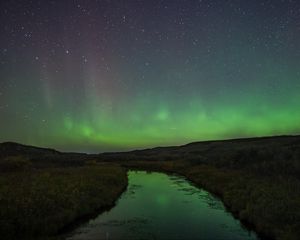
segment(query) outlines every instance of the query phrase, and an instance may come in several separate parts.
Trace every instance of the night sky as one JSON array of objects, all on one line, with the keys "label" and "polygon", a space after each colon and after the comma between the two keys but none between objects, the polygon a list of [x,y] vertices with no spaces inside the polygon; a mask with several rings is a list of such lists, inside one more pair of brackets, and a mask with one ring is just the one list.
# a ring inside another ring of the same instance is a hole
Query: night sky
[{"label": "night sky", "polygon": [[202,140],[300,133],[300,0],[214,0],[130,0],[126,1],[102,0],[60,0],[54,1],[2,0],[0,4],[0,141],[11,141],[69,151],[100,152],[179,144]]}]

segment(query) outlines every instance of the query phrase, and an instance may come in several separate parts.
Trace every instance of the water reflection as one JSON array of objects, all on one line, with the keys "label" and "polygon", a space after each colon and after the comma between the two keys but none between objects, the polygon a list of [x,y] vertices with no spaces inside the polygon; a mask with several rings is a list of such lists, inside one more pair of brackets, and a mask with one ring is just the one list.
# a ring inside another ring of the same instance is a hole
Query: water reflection
[{"label": "water reflection", "polygon": [[121,197],[114,208],[109,211],[102,214],[72,232],[67,239],[71,240],[120,239],[225,239],[231,240],[244,239],[242,240],[258,239],[254,233],[248,231],[242,227],[238,220],[234,219],[225,209],[221,201],[206,191],[196,188],[183,178],[178,176],[168,175],[160,173],[147,173],[143,171],[131,171],[129,174],[129,185],[127,190]]}]

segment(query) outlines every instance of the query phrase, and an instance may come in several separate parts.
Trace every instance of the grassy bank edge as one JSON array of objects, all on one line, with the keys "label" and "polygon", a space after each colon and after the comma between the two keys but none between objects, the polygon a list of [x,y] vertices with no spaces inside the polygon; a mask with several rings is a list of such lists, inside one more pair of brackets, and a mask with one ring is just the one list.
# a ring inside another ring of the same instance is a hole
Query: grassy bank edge
[{"label": "grassy bank edge", "polygon": [[127,171],[119,166],[114,164],[106,164],[102,166],[87,166],[76,168],[36,170],[23,172],[15,172],[2,175],[0,179],[1,183],[0,194],[0,210],[1,236],[7,239],[64,239],[72,228],[82,222],[98,215],[114,206],[121,195],[126,189],[128,185],[128,180]]},{"label": "grassy bank edge", "polygon": [[[173,174],[178,174],[183,176],[197,187],[202,188],[214,194],[220,198],[229,212],[230,212],[245,225],[256,232],[260,238],[265,239],[290,240],[298,240],[300,235],[300,223],[294,226],[284,225],[276,225],[272,223],[272,217],[267,222],[265,218],[260,219],[258,211],[256,214],[250,214],[244,209],[251,208],[255,208],[256,202],[248,202],[247,196],[253,194],[253,189],[255,188],[259,189],[254,194],[260,193],[260,187],[272,187],[277,184],[274,182],[268,183],[269,179],[257,179],[257,177],[242,171],[235,170],[221,169],[208,165],[188,166],[183,162],[177,161],[167,161],[165,162],[133,162],[123,163],[122,166],[128,169],[155,171]],[[253,188],[249,190],[248,186],[252,185],[253,183],[258,185],[250,187]],[[262,206],[267,209],[269,205]],[[277,208],[276,203],[273,207]],[[273,193],[277,190],[275,187]]]},{"label": "grassy bank edge", "polygon": [[39,239],[40,240],[65,240],[67,236],[68,237],[71,232],[85,223],[92,219],[94,219],[105,212],[109,211],[116,206],[118,201],[124,192],[127,190],[128,186],[128,173],[126,178],[127,184],[122,186],[122,187],[115,197],[110,200],[112,201],[104,205],[100,206],[94,210],[78,216],[68,223],[67,223],[54,234],[51,236],[45,238],[44,236]]}]

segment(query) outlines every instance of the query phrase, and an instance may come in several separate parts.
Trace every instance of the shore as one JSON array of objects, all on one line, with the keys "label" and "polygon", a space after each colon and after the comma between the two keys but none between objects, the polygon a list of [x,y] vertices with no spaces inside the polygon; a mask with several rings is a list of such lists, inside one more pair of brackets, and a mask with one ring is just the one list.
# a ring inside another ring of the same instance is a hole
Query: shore
[{"label": "shore", "polygon": [[99,214],[108,208],[112,207],[121,194],[126,188],[128,183],[126,169],[137,169],[179,174],[185,177],[197,186],[217,195],[224,203],[228,210],[243,222],[248,224],[261,236],[267,239],[294,240],[298,239],[299,233],[299,223],[291,224],[294,220],[292,212],[300,208],[295,182],[287,182],[286,179],[257,177],[242,171],[236,171],[216,168],[211,166],[201,165],[191,167],[183,162],[174,161],[164,162],[122,162],[122,167],[117,164],[99,164],[88,166],[72,168],[50,169],[5,173],[1,175],[0,206],[1,219],[0,232],[7,239],[17,239],[21,236],[30,239],[49,236],[49,239],[63,239],[63,235],[70,226],[87,219],[95,214]]},{"label": "shore", "polygon": [[185,177],[197,186],[206,190],[218,196],[223,202],[226,207],[233,215],[252,229],[257,232],[262,239],[291,240],[298,240],[300,235],[300,223],[295,221],[295,213],[300,211],[299,191],[300,183],[294,179],[287,180],[280,177],[260,177],[243,171],[237,170],[219,169],[215,167],[206,165],[190,166],[182,161],[148,162],[137,162],[133,161],[122,164],[129,169],[136,169],[165,172],[170,174],[175,173]]},{"label": "shore", "polygon": [[55,236],[65,228],[84,217],[103,211],[108,208],[112,207],[127,186],[127,174],[125,170],[116,165],[110,164],[104,164],[102,165],[88,166],[73,168],[59,168],[38,170],[32,169],[32,170],[1,173],[0,180],[0,234],[5,239],[37,239],[41,237],[51,236]]},{"label": "shore", "polygon": [[181,146],[163,147],[119,153],[87,154],[62,153],[51,149],[40,148],[12,143],[0,143],[0,232],[7,240],[16,235],[29,236],[55,236],[64,228],[90,214],[99,213],[105,208],[113,205],[127,185],[127,175],[126,170],[135,169],[179,174],[185,177],[199,187],[219,196],[229,211],[244,223],[248,224],[261,236],[279,240],[298,240],[300,235],[300,136],[276,136],[270,137],[200,142],[192,143]]}]

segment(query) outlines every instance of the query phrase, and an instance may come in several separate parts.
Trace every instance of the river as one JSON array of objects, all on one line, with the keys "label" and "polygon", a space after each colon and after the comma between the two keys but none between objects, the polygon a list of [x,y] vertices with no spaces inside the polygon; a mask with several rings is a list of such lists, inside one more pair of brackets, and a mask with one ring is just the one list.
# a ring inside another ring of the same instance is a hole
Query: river
[{"label": "river", "polygon": [[144,171],[129,171],[128,175],[129,181],[128,187],[117,202],[115,207],[82,225],[70,233],[67,238],[69,240],[88,240],[111,239],[172,239],[235,240],[248,240],[259,239],[254,232],[248,230],[226,210],[222,202],[217,198],[205,190],[197,188],[184,178],[179,176],[154,172],[148,173]]}]

